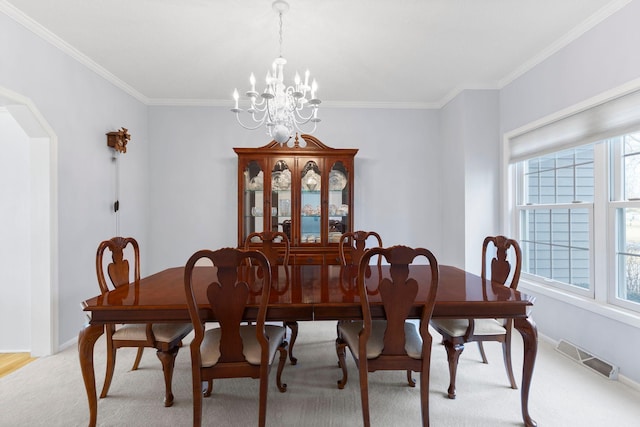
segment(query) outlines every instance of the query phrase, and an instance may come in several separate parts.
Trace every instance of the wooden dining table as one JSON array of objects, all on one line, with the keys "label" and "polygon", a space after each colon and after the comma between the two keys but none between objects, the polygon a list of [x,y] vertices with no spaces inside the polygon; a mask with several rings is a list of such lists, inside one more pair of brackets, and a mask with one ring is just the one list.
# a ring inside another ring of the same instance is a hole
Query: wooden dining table
[{"label": "wooden dining table", "polygon": [[[94,344],[103,332],[105,324],[171,322],[190,322],[184,287],[184,266],[164,270],[112,291],[86,300],[82,304],[90,320],[79,333],[78,346],[80,363],[90,409],[89,426],[95,426],[97,419],[97,402],[93,354]],[[432,318],[511,318],[523,339],[523,360],[521,394],[521,410],[525,426],[537,426],[529,414],[528,399],[537,350],[537,329],[531,315],[535,298],[452,266],[440,265],[438,290]],[[356,274],[353,268],[336,265],[293,265],[286,270],[281,266],[274,270],[267,320],[291,322],[321,320],[345,320],[361,318],[362,314],[356,284]],[[383,309],[376,288],[380,278],[389,276],[389,266],[371,265],[366,281],[373,318],[384,318]],[[216,320],[207,308],[206,287],[213,280],[212,267],[197,267],[194,272],[194,294],[206,320]],[[418,293],[416,305],[410,314],[411,318],[420,318],[420,295],[425,295],[430,282],[430,271],[427,265],[412,265],[410,274],[425,286]],[[245,320],[253,320],[257,312],[257,304],[250,301],[245,314]]]}]

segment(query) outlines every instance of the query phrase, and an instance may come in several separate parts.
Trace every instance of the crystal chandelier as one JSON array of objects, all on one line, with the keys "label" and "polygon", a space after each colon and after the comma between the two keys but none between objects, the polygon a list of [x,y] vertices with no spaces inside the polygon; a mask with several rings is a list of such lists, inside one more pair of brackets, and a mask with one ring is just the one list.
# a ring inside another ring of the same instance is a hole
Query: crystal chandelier
[{"label": "crystal chandelier", "polygon": [[309,133],[315,132],[317,123],[321,120],[316,116],[321,100],[316,98],[317,86],[315,79],[309,84],[309,73],[307,69],[303,81],[297,71],[294,80],[294,84],[290,86],[285,86],[283,68],[287,61],[282,56],[282,17],[289,9],[289,4],[283,0],[275,0],[272,5],[273,10],[279,14],[279,34],[280,56],[274,60],[271,70],[267,72],[265,89],[260,95],[255,88],[256,81],[253,72],[250,77],[251,90],[245,93],[251,103],[247,111],[251,116],[254,126],[248,126],[242,123],[239,113],[243,111],[239,106],[239,95],[237,89],[234,90],[235,107],[230,110],[235,113],[238,123],[245,129],[254,130],[264,125],[266,126],[267,134],[282,145],[291,139],[295,132],[303,132],[300,127],[308,123],[313,123],[312,129],[304,132]]}]

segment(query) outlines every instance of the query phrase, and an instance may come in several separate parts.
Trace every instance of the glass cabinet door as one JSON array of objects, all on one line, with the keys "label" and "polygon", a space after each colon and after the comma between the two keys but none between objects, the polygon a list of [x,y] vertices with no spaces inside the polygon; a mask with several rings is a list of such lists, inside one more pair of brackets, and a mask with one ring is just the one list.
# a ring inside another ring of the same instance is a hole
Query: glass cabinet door
[{"label": "glass cabinet door", "polygon": [[338,243],[342,234],[349,231],[346,226],[350,223],[349,218],[349,172],[342,161],[336,161],[330,168],[328,180],[329,185],[328,194],[328,222],[327,226],[328,234],[328,243]]},{"label": "glass cabinet door", "polygon": [[300,212],[300,234],[299,236],[301,244],[318,244],[322,243],[321,227],[321,216],[322,210],[321,189],[322,177],[320,168],[317,162],[313,160],[308,160],[300,171],[301,193]]},{"label": "glass cabinet door", "polygon": [[292,213],[292,202],[291,195],[292,173],[287,160],[278,160],[275,163],[271,172],[271,202],[270,223],[272,231],[282,231],[286,234],[290,241],[292,241],[291,229],[292,225],[291,217]]},{"label": "glass cabinet door", "polygon": [[243,237],[243,242],[250,233],[264,231],[264,172],[257,161],[250,161],[247,165],[244,171],[244,178],[245,182],[243,195],[242,214],[244,218]]}]

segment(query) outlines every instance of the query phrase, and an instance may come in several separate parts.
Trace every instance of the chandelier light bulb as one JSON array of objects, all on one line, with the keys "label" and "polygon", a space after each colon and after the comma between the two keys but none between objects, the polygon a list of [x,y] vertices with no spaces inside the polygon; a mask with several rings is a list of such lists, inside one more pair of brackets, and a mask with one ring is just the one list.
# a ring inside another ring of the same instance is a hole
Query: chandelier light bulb
[{"label": "chandelier light bulb", "polygon": [[232,111],[236,110],[237,113],[239,110],[239,94],[236,87],[233,93],[233,97],[235,101],[235,107]]}]

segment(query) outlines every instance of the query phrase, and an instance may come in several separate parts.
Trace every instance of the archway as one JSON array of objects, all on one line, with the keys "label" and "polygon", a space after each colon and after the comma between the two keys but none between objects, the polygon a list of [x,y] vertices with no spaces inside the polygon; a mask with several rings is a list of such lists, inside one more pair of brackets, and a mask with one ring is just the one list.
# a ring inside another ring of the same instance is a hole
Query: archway
[{"label": "archway", "polygon": [[57,277],[58,262],[57,255],[57,138],[52,129],[30,99],[0,86],[0,104],[13,118],[26,134],[29,145],[29,171],[28,175],[30,180],[29,213],[30,293],[30,316],[31,332],[30,347],[31,355],[35,357],[50,355],[57,351],[58,330]]}]

